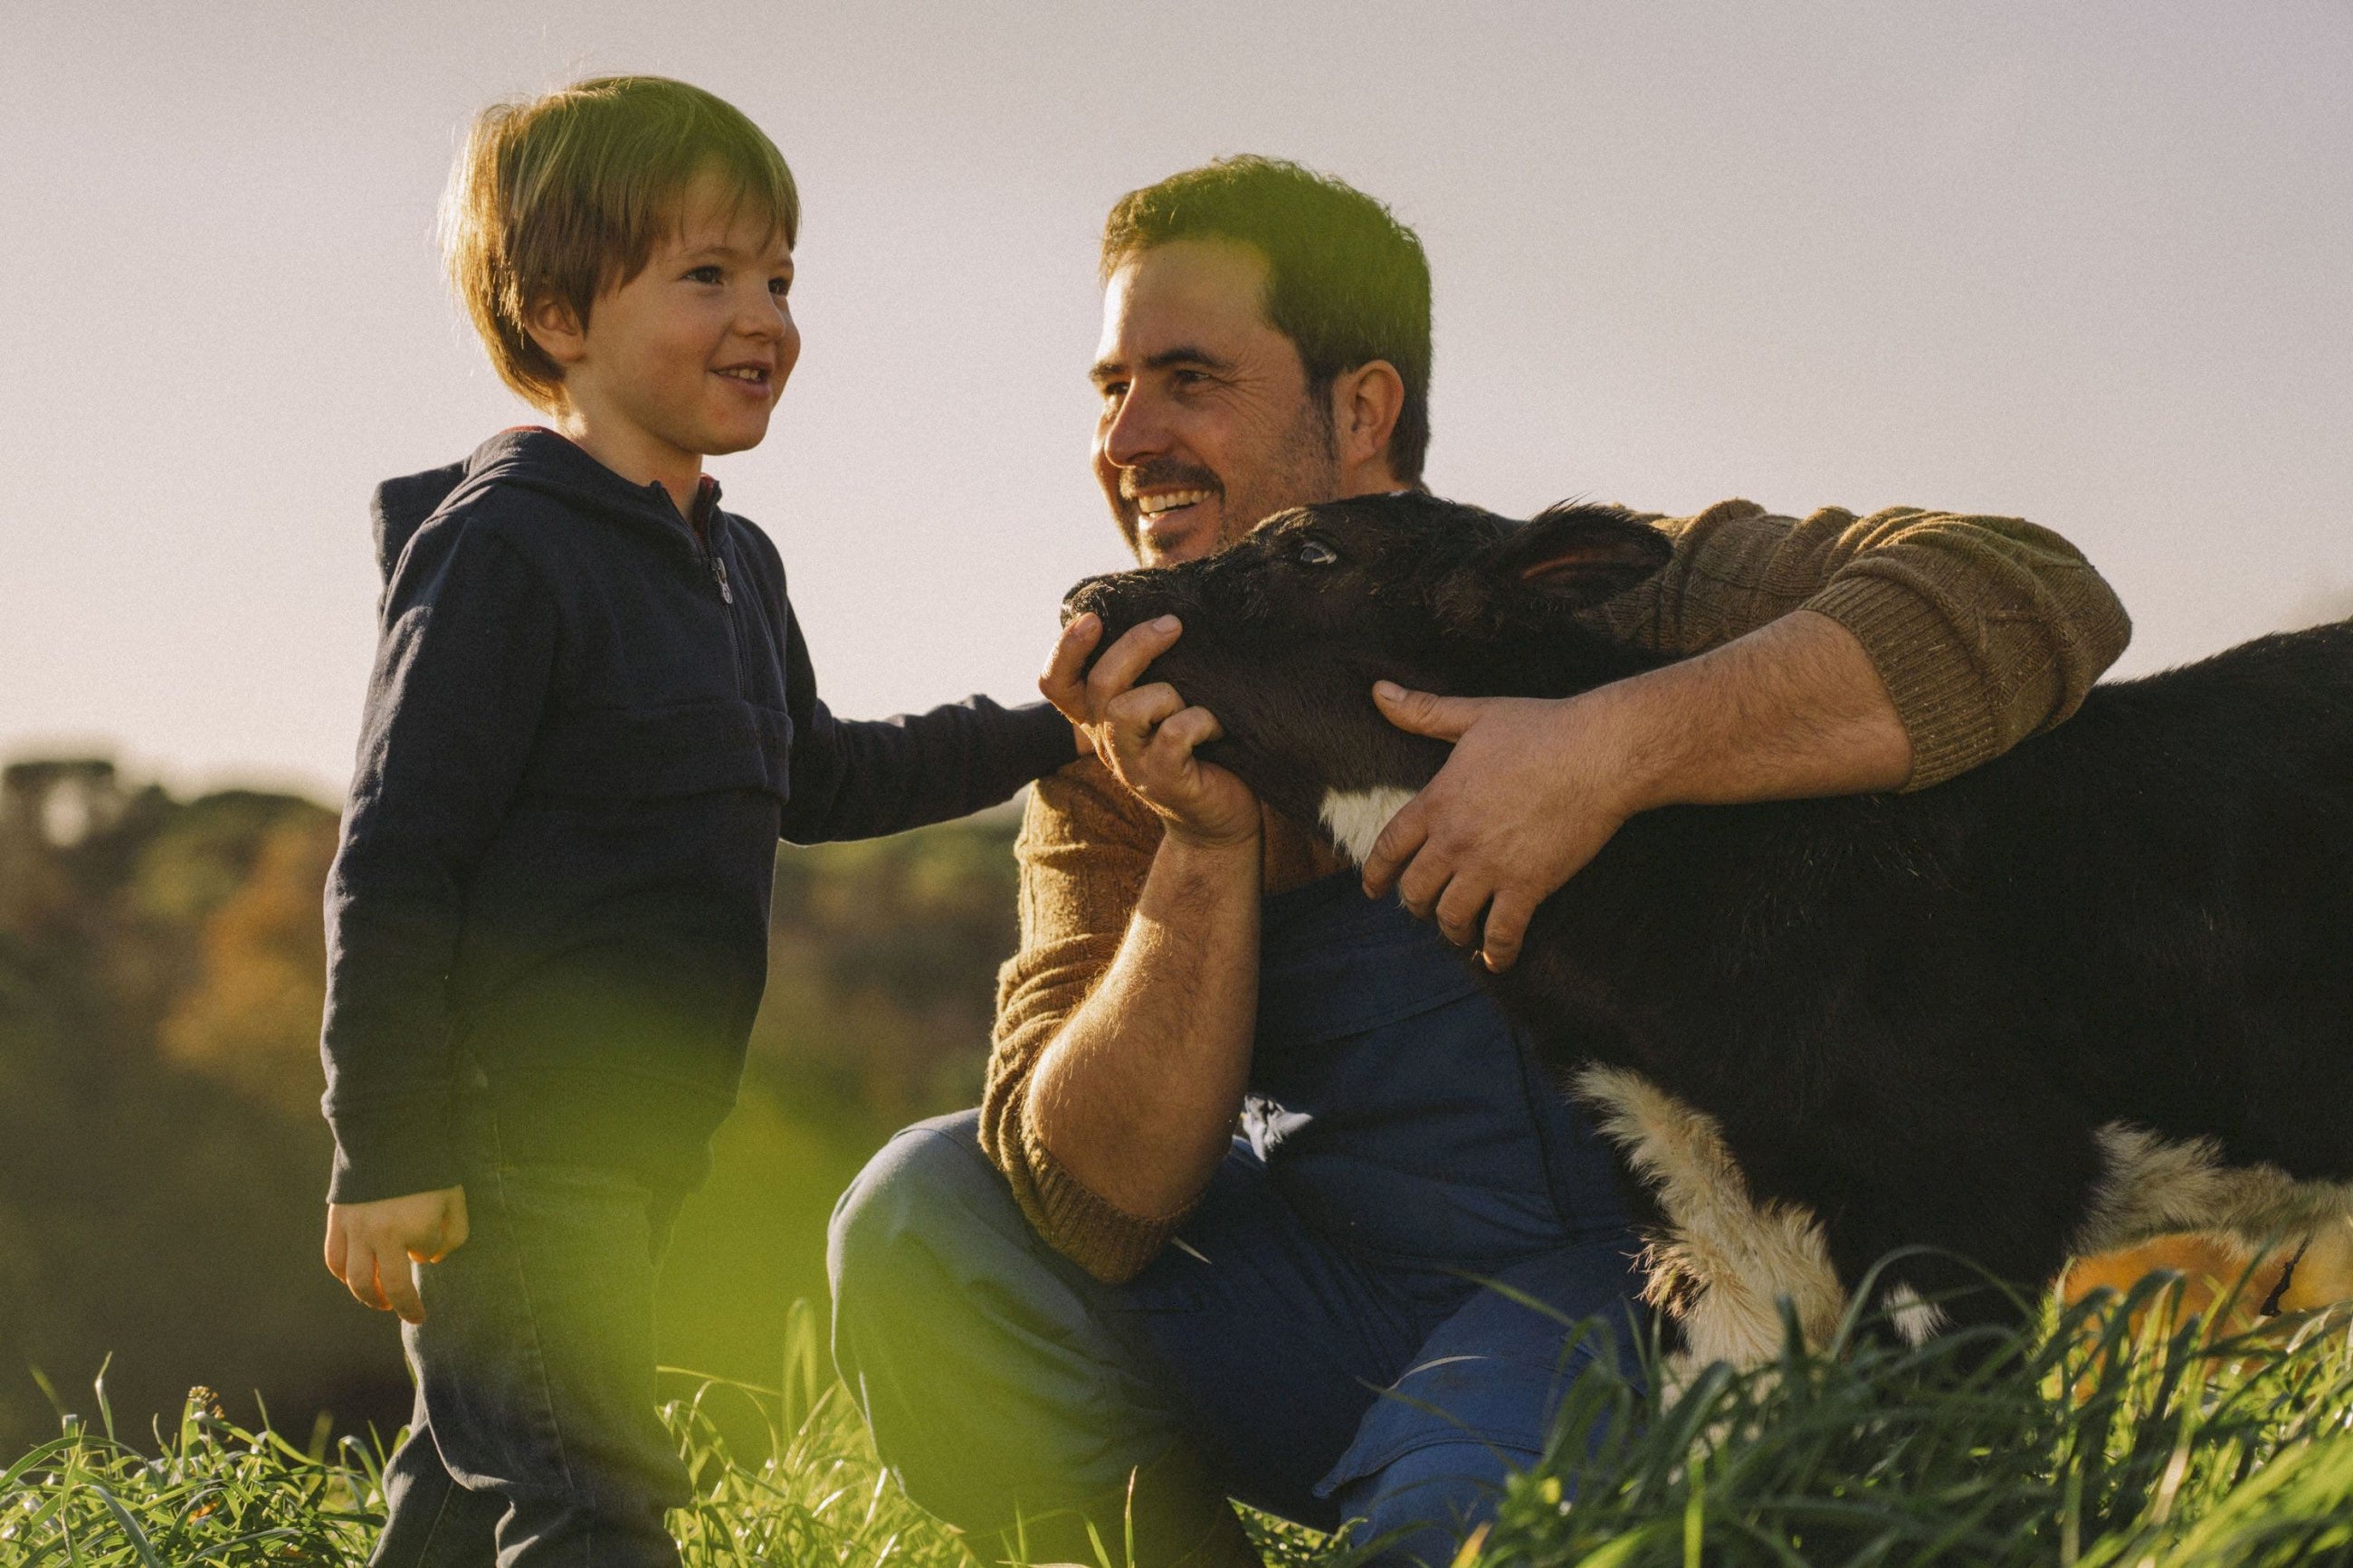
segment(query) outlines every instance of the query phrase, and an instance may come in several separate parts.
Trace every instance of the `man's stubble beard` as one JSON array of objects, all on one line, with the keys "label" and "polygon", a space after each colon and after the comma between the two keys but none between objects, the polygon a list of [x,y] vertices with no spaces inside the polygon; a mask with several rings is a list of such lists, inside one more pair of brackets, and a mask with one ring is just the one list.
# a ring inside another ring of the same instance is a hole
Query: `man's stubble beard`
[{"label": "man's stubble beard", "polygon": [[[1174,483],[1208,481],[1217,489],[1219,511],[1217,550],[1244,538],[1263,520],[1283,510],[1338,499],[1341,480],[1335,431],[1327,388],[1314,390],[1302,400],[1295,418],[1276,444],[1274,457],[1255,484],[1231,485],[1227,478],[1194,465],[1170,462],[1138,465],[1134,483],[1139,489]],[[1172,563],[1145,558],[1134,501],[1124,497],[1114,506],[1114,521],[1133,556],[1146,566]]]},{"label": "man's stubble beard", "polygon": [[1266,474],[1264,485],[1243,489],[1239,498],[1230,492],[1221,497],[1219,548],[1237,542],[1267,518],[1283,510],[1338,500],[1340,476],[1335,431],[1326,388],[1311,390],[1279,447],[1282,466]]}]

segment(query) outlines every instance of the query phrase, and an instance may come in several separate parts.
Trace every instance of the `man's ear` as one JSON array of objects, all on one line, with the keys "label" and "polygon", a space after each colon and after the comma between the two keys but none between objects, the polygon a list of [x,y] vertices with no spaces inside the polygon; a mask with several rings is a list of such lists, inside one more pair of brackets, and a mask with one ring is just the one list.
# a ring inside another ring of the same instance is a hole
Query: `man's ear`
[{"label": "man's ear", "polygon": [[1332,426],[1344,476],[1350,470],[1377,465],[1382,476],[1396,481],[1388,463],[1389,440],[1402,409],[1405,395],[1401,375],[1388,361],[1377,359],[1336,374],[1330,390]]},{"label": "man's ear", "polygon": [[533,342],[557,366],[567,368],[580,362],[586,355],[586,328],[571,303],[555,295],[544,296],[524,311],[522,326]]},{"label": "man's ear", "polygon": [[1662,569],[1672,556],[1672,545],[1663,533],[1615,508],[1564,505],[1555,506],[1509,531],[1487,552],[1486,571],[1578,606],[1601,603],[1639,584]]}]

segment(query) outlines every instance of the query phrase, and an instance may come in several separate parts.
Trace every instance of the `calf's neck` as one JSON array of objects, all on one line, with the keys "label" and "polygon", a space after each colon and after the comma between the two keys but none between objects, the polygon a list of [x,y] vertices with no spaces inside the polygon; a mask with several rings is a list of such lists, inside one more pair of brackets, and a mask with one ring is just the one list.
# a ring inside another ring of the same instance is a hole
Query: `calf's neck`
[{"label": "calf's neck", "polygon": [[[1650,1298],[1675,1328],[1686,1359],[1757,1363],[1778,1351],[1783,1298],[1811,1341],[1826,1341],[1867,1277],[1873,1313],[1908,1340],[2014,1313],[2018,1294],[2051,1281],[2067,1258],[2187,1228],[2290,1244],[2353,1215],[2353,623],[2262,638],[2188,668],[2095,688],[2073,719],[1972,773],[1916,794],[1656,811],[1638,817],[1535,916],[1517,967],[1491,980],[1496,997],[1615,1142],[1649,1216]],[[1100,614],[1107,634],[1173,612],[1186,630],[1149,673],[1218,716],[1226,734],[1203,752],[1360,862],[1388,816],[1443,764],[1446,746],[1388,726],[1369,700],[1375,679],[1457,695],[1568,696],[1662,662],[1599,633],[1587,610],[1643,582],[1671,557],[1664,536],[1612,508],[1559,507],[1523,524],[1415,492],[1341,501],[1281,514],[1213,558],[1083,582],[1064,609]]]}]

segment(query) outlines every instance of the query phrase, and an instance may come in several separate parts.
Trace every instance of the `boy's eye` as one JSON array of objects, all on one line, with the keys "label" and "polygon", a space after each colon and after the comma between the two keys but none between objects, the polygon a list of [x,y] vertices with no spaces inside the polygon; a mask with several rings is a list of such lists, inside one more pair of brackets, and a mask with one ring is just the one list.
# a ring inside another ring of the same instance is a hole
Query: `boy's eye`
[{"label": "boy's eye", "polygon": [[789,295],[793,279],[789,277],[773,278],[768,284],[771,293],[780,298]]},{"label": "boy's eye", "polygon": [[693,268],[684,275],[686,279],[701,283],[717,284],[722,280],[720,268],[715,265],[706,264]]}]

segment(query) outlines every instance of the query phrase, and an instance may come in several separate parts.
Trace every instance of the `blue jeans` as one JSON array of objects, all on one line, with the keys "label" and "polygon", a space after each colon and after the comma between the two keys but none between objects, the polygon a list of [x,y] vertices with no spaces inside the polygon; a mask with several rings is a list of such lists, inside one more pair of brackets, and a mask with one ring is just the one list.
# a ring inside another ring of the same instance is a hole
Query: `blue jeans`
[{"label": "blue jeans", "polygon": [[624,1175],[585,1168],[501,1165],[493,1158],[481,1160],[465,1180],[470,1237],[440,1262],[416,1269],[426,1321],[402,1330],[418,1390],[410,1435],[386,1466],[389,1518],[369,1563],[376,1568],[665,1568],[680,1562],[663,1516],[690,1499],[686,1470],[656,1412],[653,1296],[656,1268],[676,1206]]},{"label": "blue jeans", "polygon": [[[1464,1530],[1489,1514],[1505,1475],[1540,1454],[1567,1383],[1599,1353],[1629,1365],[1639,1331],[1632,1240],[1608,1153],[1549,1084],[1452,950],[1393,904],[1364,900],[1352,874],[1267,900],[1258,1028],[1245,1130],[1173,1243],[1134,1279],[1113,1287],[1093,1279],[1039,1239],[978,1146],[974,1112],[918,1123],[885,1146],[840,1200],[830,1236],[837,1364],[865,1412],[880,1451],[916,1502],[976,1533],[1116,1493],[1129,1472],[1186,1449],[1228,1495],[1316,1528],[1358,1520],[1358,1541],[1396,1533],[1383,1561],[1446,1563]],[[1547,1306],[1540,1312],[1483,1285],[1487,1279]],[[1560,1320],[1596,1320],[1596,1332],[1572,1333]]]}]

